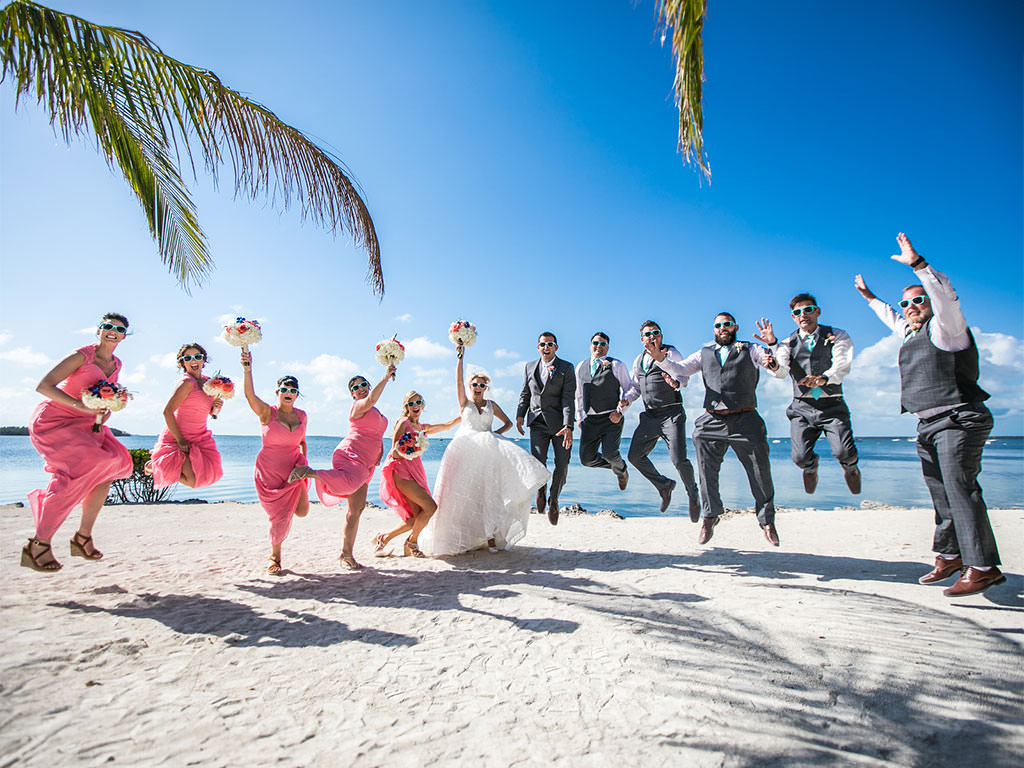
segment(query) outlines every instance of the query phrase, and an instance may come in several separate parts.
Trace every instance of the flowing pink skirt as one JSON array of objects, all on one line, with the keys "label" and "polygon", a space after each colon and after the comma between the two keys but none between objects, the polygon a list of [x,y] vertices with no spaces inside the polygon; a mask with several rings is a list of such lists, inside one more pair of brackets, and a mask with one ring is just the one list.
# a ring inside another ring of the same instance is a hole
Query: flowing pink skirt
[{"label": "flowing pink skirt", "polygon": [[381,469],[380,496],[381,500],[398,514],[402,520],[407,522],[412,520],[414,516],[413,510],[407,498],[399,490],[395,481],[395,477],[413,481],[429,492],[427,477],[420,456],[413,459],[390,459]]},{"label": "flowing pink skirt", "polygon": [[307,465],[306,458],[297,450],[276,450],[272,448],[264,448],[257,456],[255,468],[255,485],[258,497],[269,518],[271,544],[276,546],[282,543],[289,533],[295,512],[303,495],[308,494],[308,479],[301,479],[288,484],[287,479],[295,467]]},{"label": "flowing pink skirt", "polygon": [[375,469],[374,465],[366,466],[363,459],[350,451],[344,443],[336,448],[332,456],[332,470],[317,470],[315,484],[317,494],[323,504],[327,506],[336,505],[363,486],[369,483]]},{"label": "flowing pink skirt", "polygon": [[[213,484],[219,480],[223,474],[220,455],[211,432],[206,429],[203,434],[196,436],[185,436],[189,443],[189,458],[196,477],[195,488],[205,487]],[[170,430],[164,429],[160,434],[151,454],[154,486],[160,488],[169,486],[179,481],[186,456],[179,448]]]}]

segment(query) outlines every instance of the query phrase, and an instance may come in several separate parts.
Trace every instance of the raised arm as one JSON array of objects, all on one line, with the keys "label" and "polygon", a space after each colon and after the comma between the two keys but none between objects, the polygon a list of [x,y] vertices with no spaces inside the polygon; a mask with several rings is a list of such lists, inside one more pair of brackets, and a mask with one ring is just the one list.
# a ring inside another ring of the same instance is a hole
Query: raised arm
[{"label": "raised arm", "polygon": [[460,411],[467,406],[468,400],[465,390],[463,367],[463,358],[465,349],[462,343],[458,342],[456,346],[457,359],[456,372],[456,392]]},{"label": "raised arm", "polygon": [[245,351],[241,351],[241,361],[243,368],[243,390],[247,401],[252,411],[256,414],[263,425],[269,423],[271,416],[271,406],[256,396],[253,383],[251,363],[252,359],[251,352]]},{"label": "raised arm", "polygon": [[496,402],[490,401],[492,405],[492,409],[495,416],[502,422],[502,426],[495,430],[495,434],[502,435],[513,426],[512,422]]},{"label": "raised arm", "polygon": [[[897,239],[901,253],[892,255],[892,259],[913,269],[930,300],[934,321],[930,330],[933,340],[940,348],[955,351],[966,348],[970,343],[967,324],[962,311],[957,294],[947,276],[931,267],[922,255],[917,253],[909,239],[904,233],[899,233]],[[936,323],[940,332],[936,333]]]},{"label": "raised arm", "polygon": [[356,419],[360,418],[368,413],[370,409],[374,407],[391,377],[396,372],[396,366],[390,364],[386,369],[384,376],[371,390],[367,397],[354,402],[351,412],[351,418]]}]

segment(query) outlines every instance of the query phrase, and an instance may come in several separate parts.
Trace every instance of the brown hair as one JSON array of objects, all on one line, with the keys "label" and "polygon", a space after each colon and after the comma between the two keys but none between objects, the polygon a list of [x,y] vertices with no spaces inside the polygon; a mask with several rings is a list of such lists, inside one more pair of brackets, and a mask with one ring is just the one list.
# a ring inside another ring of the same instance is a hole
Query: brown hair
[{"label": "brown hair", "polygon": [[190,343],[187,343],[181,346],[176,356],[177,365],[184,371],[184,365],[182,359],[182,357],[185,353],[187,349],[194,348],[199,350],[204,356],[205,362],[209,362],[209,356],[206,350],[201,344],[194,342]]}]

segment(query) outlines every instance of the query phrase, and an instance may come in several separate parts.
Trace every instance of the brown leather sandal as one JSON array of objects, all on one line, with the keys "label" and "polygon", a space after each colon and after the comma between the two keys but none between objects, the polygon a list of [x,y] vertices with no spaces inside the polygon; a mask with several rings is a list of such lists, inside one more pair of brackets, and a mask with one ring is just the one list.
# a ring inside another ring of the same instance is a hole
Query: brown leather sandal
[{"label": "brown leather sandal", "polygon": [[92,544],[92,536],[82,536],[81,532],[76,532],[70,541],[70,555],[77,556],[89,560],[100,560],[104,554],[93,546],[91,553],[85,548]]},{"label": "brown leather sandal", "polygon": [[[51,546],[49,543],[43,542],[35,538],[30,538],[22,550],[20,565],[41,572],[55,572],[60,570],[64,566],[55,559],[52,559],[46,562],[40,562],[39,558],[49,552],[53,558]],[[33,555],[31,549],[34,544],[43,548],[35,555]]]},{"label": "brown leather sandal", "polygon": [[411,556],[424,559],[425,555],[420,549],[417,542],[406,540],[404,543],[404,552],[405,556]]},{"label": "brown leather sandal", "polygon": [[267,573],[270,575],[282,575],[282,570],[280,556],[270,556],[269,559],[270,564],[267,569]]}]

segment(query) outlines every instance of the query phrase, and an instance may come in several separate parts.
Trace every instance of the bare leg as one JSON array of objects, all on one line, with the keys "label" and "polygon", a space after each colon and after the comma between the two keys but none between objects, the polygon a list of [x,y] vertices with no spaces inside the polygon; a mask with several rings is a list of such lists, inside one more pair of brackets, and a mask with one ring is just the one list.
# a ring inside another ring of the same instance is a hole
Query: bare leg
[{"label": "bare leg", "polygon": [[353,551],[361,514],[365,506],[367,491],[367,485],[365,484],[347,497],[348,510],[346,515],[341,558],[349,567],[357,568],[361,567],[354,558]]},{"label": "bare leg", "polygon": [[297,517],[303,518],[308,514],[309,508],[308,485],[300,496],[297,506],[293,514]]},{"label": "bare leg", "polygon": [[194,488],[196,481],[196,475],[191,463],[190,457],[186,456],[182,468],[181,474],[179,478],[179,482],[187,487]]},{"label": "bare leg", "polygon": [[272,544],[272,550],[270,558],[270,564],[267,570],[268,574],[275,575],[280,575],[281,571],[281,543],[277,544]]},{"label": "bare leg", "polygon": [[[94,487],[83,501],[80,525],[76,535],[80,541],[91,537],[94,524],[106,500],[111,483],[109,481]],[[91,540],[82,545],[87,555],[91,557],[98,552]]]},{"label": "bare leg", "polygon": [[427,490],[414,481],[400,477],[395,477],[395,486],[409,502],[411,506],[420,508],[413,518],[412,532],[407,541],[414,544],[418,543],[418,537],[437,509],[437,505]]}]

